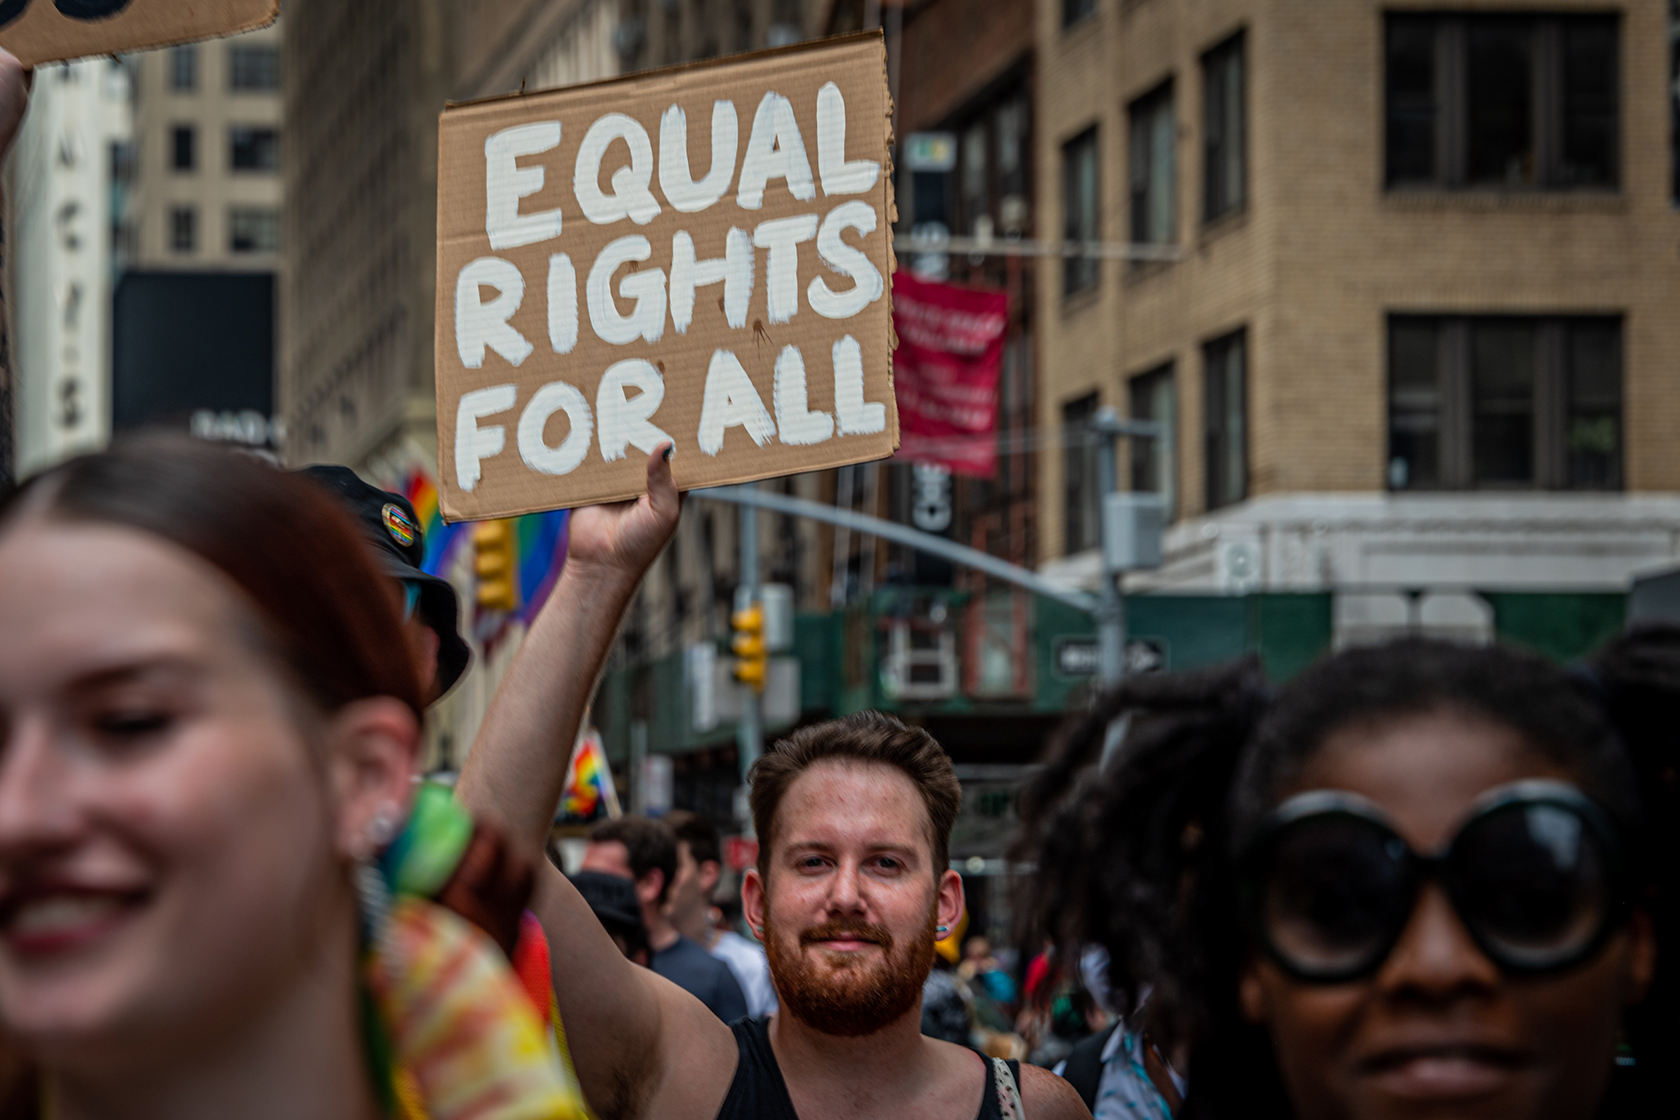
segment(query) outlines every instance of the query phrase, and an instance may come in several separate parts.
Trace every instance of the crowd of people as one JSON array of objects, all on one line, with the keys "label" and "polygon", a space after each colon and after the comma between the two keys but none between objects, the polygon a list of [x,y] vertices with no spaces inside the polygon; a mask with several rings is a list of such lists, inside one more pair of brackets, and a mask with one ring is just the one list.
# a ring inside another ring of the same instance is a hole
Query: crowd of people
[{"label": "crowd of people", "polygon": [[[507,670],[453,791],[416,781],[421,719],[465,667],[454,591],[421,571],[413,508],[337,468],[289,472],[201,442],[138,438],[51,468],[0,500],[0,1115],[19,1117],[547,1118],[1055,1120],[1078,1117],[1581,1120],[1668,1115],[1677,1105],[1675,835],[1680,825],[1680,629],[1635,629],[1573,668],[1510,649],[1414,640],[1339,652],[1276,689],[1255,663],[1129,678],[1072,718],[1020,800],[1020,958],[1009,964],[966,921],[965,889],[948,851],[963,793],[948,755],[928,732],[872,711],[801,727],[768,748],[749,778],[758,860],[725,897],[716,830],[692,813],[602,823],[570,877],[548,847],[569,756],[624,610],[679,518],[667,444],[649,457],[643,498],[575,511],[563,573]],[[0,147],[26,98],[25,76],[0,52]]]}]

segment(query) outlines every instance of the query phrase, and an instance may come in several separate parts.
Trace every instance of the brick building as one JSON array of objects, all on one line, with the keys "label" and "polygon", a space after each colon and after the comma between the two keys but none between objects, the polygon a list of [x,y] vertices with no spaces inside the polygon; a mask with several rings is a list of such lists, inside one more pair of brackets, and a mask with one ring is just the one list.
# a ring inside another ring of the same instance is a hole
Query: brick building
[{"label": "brick building", "polygon": [[[1248,0],[1041,0],[1036,11],[1040,77],[1036,153],[1042,225],[1074,240],[1143,243],[1162,261],[1068,259],[1039,285],[1041,427],[1077,430],[1098,404],[1167,425],[1160,448],[1133,447],[1119,485],[1164,491],[1174,512],[1166,566],[1134,587],[1227,592],[1332,591],[1338,642],[1419,626],[1479,638],[1503,633],[1557,648],[1613,628],[1632,573],[1680,558],[1680,382],[1680,267],[1673,156],[1671,5],[1665,0],[1482,0],[1474,3]],[[1042,461],[1039,557],[1074,583],[1096,577],[1094,457],[1073,443]]]}]

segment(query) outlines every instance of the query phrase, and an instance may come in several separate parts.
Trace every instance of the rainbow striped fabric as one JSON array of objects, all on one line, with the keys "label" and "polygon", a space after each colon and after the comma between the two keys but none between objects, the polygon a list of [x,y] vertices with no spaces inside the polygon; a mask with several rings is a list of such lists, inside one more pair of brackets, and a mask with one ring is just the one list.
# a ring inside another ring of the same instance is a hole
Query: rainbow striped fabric
[{"label": "rainbow striped fabric", "polygon": [[[528,625],[545,603],[564,565],[568,539],[569,511],[554,511],[520,516],[512,520],[520,605],[514,615]],[[421,567],[425,572],[447,578],[457,549],[470,543],[469,522],[447,523],[443,520],[437,487],[426,473],[418,469],[411,472],[403,491],[413,506],[424,537],[424,556]]]}]

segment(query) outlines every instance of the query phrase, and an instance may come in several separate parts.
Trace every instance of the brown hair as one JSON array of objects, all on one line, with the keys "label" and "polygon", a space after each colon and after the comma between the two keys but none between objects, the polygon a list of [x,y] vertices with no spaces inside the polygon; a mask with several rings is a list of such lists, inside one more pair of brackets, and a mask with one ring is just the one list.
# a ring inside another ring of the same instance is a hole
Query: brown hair
[{"label": "brown hair", "polygon": [[420,714],[423,697],[416,667],[403,638],[402,620],[393,583],[376,570],[366,542],[333,500],[318,487],[246,455],[185,438],[147,437],[119,443],[106,452],[82,456],[37,476],[0,502],[0,532],[21,518],[34,515],[55,521],[108,523],[147,532],[191,552],[229,577],[253,603],[282,659],[310,699],[328,713],[368,696],[393,696]]},{"label": "brown hair", "polygon": [[688,846],[690,856],[697,865],[708,861],[721,864],[722,860],[719,833],[710,821],[698,814],[685,810],[673,810],[664,816],[663,821],[671,830],[677,842]]},{"label": "brown hair", "polygon": [[920,793],[928,811],[935,880],[949,864],[949,838],[962,801],[961,787],[947,753],[929,733],[872,710],[802,728],[777,743],[755,763],[749,776],[751,806],[755,828],[760,839],[759,868],[763,874],[773,839],[777,809],[791,783],[813,764],[830,759],[882,764],[899,769],[908,777]]},{"label": "brown hair", "polygon": [[590,831],[589,840],[593,843],[616,842],[625,845],[633,874],[638,881],[654,870],[662,871],[663,880],[657,902],[665,899],[676,873],[678,860],[675,836],[670,828],[660,821],[636,814],[629,814],[599,823]]}]

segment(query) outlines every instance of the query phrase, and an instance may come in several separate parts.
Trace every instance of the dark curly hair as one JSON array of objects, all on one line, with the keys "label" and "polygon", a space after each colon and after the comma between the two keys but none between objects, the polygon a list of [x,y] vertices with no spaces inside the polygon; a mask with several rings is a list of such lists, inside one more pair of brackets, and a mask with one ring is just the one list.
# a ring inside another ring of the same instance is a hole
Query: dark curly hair
[{"label": "dark curly hair", "polygon": [[[1680,834],[1680,733],[1673,715],[1680,706],[1680,627],[1637,630],[1614,641],[1591,663],[1571,670],[1527,652],[1412,638],[1326,657],[1278,692],[1270,688],[1255,657],[1201,672],[1139,676],[1120,683],[1057,733],[1045,767],[1023,791],[1015,858],[1038,866],[1019,886],[1026,944],[1050,937],[1068,953],[1097,944],[1109,952],[1109,979],[1118,1010],[1135,1013],[1149,992],[1143,1020],[1162,1048],[1189,1052],[1191,1086],[1184,1117],[1288,1116],[1291,1112],[1264,1029],[1246,1022],[1237,1005],[1238,974],[1247,948],[1238,911],[1235,845],[1268,812],[1332,732],[1352,724],[1445,709],[1488,718],[1515,730],[1609,812],[1633,850],[1672,854]],[[1630,1038],[1641,1055],[1672,1055],[1680,1041],[1675,1012],[1675,860],[1660,857],[1638,865],[1659,943],[1658,974],[1650,996],[1627,1016]],[[1649,1059],[1617,1074],[1602,1116],[1641,1116],[1671,1109],[1679,1097],[1666,1061]],[[1120,745],[1098,760],[1114,721],[1125,720]]]}]

